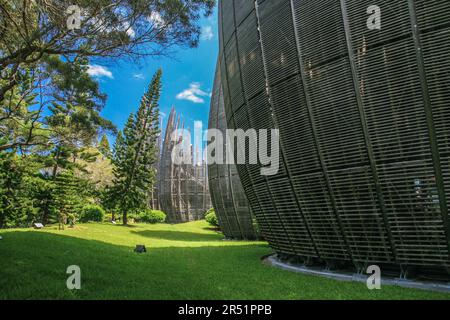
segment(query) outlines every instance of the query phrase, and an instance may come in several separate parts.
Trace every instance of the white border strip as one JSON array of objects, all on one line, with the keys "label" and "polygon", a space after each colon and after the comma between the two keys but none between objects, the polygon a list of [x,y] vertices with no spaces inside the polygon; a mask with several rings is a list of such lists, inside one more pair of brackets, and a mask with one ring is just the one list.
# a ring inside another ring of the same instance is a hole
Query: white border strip
[{"label": "white border strip", "polygon": [[[319,270],[306,267],[282,262],[278,260],[276,254],[264,258],[262,263],[285,270],[309,275],[325,277],[336,280],[345,281],[366,282],[367,278],[365,276],[356,274],[347,274],[324,270]],[[450,293],[450,283],[447,284],[430,282],[422,282],[403,279],[382,278],[381,283],[384,285],[392,285],[409,288]]]}]

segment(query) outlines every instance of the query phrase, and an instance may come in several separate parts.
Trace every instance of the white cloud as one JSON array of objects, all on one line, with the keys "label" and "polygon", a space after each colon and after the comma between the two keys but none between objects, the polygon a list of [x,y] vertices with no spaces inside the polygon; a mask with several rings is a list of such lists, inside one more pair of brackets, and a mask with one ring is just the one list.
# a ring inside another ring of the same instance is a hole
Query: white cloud
[{"label": "white cloud", "polygon": [[89,65],[87,72],[90,75],[96,77],[106,77],[112,79],[114,79],[112,72],[105,67],[98,65]]},{"label": "white cloud", "polygon": [[133,28],[132,28],[128,22],[124,22],[126,23],[123,23],[122,30],[126,31],[127,35],[131,38],[134,38],[135,36],[135,32]]},{"label": "white cloud", "polygon": [[134,32],[133,28],[128,28],[126,32],[130,38],[134,38],[135,36],[135,30]]},{"label": "white cloud", "polygon": [[124,32],[131,38],[134,38],[137,34],[128,21],[124,21],[124,22],[117,25],[114,25],[114,27],[110,24],[108,24],[105,20],[96,18],[95,17],[91,19],[90,18],[89,24],[94,26],[97,30],[98,32],[105,33],[109,33],[115,30],[117,31]]},{"label": "white cloud", "polygon": [[154,26],[158,28],[160,28],[164,26],[165,22],[161,15],[158,12],[154,11],[156,12],[152,12],[150,17],[148,19],[149,22],[153,23]]},{"label": "white cloud", "polygon": [[183,91],[175,97],[179,100],[185,100],[190,101],[197,104],[201,104],[205,102],[203,98],[201,97],[209,97],[211,93],[208,93],[202,90],[201,87],[200,83],[194,82],[195,83],[191,83],[189,88]]},{"label": "white cloud", "polygon": [[214,38],[214,35],[213,30],[211,26],[204,26],[202,29],[201,36],[201,40],[210,40]]},{"label": "white cloud", "polygon": [[133,78],[141,80],[144,80],[145,78],[145,76],[141,73],[137,73],[139,74],[133,74]]}]

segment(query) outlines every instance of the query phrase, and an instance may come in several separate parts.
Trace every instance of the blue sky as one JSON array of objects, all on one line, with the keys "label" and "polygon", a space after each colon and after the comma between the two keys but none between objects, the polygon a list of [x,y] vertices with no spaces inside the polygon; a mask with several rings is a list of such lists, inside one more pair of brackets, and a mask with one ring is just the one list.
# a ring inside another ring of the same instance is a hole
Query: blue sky
[{"label": "blue sky", "polygon": [[118,129],[122,129],[130,113],[137,110],[141,97],[145,91],[154,73],[160,66],[163,70],[163,85],[160,103],[160,109],[165,121],[173,105],[178,113],[184,119],[186,126],[193,130],[195,121],[202,121],[207,126],[210,98],[210,94],[212,90],[218,49],[217,9],[211,17],[201,19],[202,36],[198,48],[190,49],[177,49],[172,58],[147,58],[138,64],[127,61],[122,61],[112,64],[92,63],[91,74],[99,80],[102,92],[108,95],[107,103],[101,115],[117,124]]}]

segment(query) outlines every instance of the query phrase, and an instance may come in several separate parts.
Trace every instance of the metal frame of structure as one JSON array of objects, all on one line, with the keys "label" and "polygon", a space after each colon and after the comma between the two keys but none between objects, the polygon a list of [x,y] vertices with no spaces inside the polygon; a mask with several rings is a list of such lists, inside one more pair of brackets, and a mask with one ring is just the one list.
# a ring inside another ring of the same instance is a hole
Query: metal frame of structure
[{"label": "metal frame of structure", "polygon": [[171,140],[171,136],[174,131],[182,127],[174,109],[170,113],[163,143],[158,174],[159,183],[158,188],[159,203],[161,210],[165,212],[167,216],[166,220],[170,223],[181,223],[203,219],[206,211],[212,207],[208,187],[207,166],[205,161],[201,161],[194,163],[193,158],[191,164],[175,165],[172,160],[172,152],[176,144]]},{"label": "metal frame of structure", "polygon": [[[231,164],[227,164],[223,158],[223,164],[216,163],[208,165],[208,175],[211,198],[219,223],[224,234],[227,238],[240,240],[245,239],[252,240],[258,238],[255,231],[253,218],[235,165]],[[225,142],[227,125],[226,121],[222,87],[219,66],[216,70],[209,117],[209,129],[216,129],[220,131]],[[225,159],[226,153],[226,145],[224,144],[223,153]]]},{"label": "metal frame of structure", "polygon": [[[257,167],[238,165],[238,171],[252,210],[264,236],[279,254],[302,257],[307,261],[320,260],[331,266],[344,263],[353,265],[359,270],[372,263],[394,266],[404,272],[414,270],[418,272],[450,274],[450,232],[447,200],[450,188],[450,2],[419,0],[392,1],[310,0],[221,0],[219,6],[220,64],[228,128],[272,128],[280,130],[280,169],[278,175],[265,177],[260,175]],[[367,26],[367,7],[378,4],[382,14],[382,30],[370,30]]]}]

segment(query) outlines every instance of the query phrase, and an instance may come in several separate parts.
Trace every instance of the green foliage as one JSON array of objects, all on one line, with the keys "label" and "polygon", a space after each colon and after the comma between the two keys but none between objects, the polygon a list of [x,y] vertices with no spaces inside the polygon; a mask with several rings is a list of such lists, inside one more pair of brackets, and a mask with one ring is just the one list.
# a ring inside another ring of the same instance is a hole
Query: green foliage
[{"label": "green foliage", "polygon": [[[88,61],[85,59],[79,59],[72,63],[63,62],[59,57],[48,57],[47,68],[53,83],[58,93],[49,107],[49,113],[45,118],[45,122],[51,133],[51,139],[56,142],[54,144],[55,148],[54,152],[60,159],[76,157],[84,152],[83,147],[91,145],[97,141],[99,133],[104,130],[115,132],[115,126],[108,120],[101,117],[100,113],[106,101],[106,96],[100,92],[98,82],[92,78],[87,72],[88,68]],[[90,155],[84,154],[87,159]]]},{"label": "green foliage", "polygon": [[77,216],[76,215],[71,213],[72,214],[68,214],[67,219],[67,223],[71,226],[69,227],[74,227],[74,224],[75,226],[77,220]]},{"label": "green foliage", "polygon": [[219,227],[219,223],[215,212],[214,209],[210,209],[209,212],[205,217],[206,221],[211,225],[214,226]]},{"label": "green foliage", "polygon": [[65,171],[60,173],[56,176],[55,183],[55,187],[53,191],[53,197],[51,205],[52,210],[56,214],[58,221],[66,223],[69,216],[75,216],[79,212],[82,205],[82,200],[80,196],[80,189],[79,180],[74,177],[73,172],[69,171]]},{"label": "green foliage", "polygon": [[[147,53],[160,54],[173,45],[196,46],[200,32],[198,22],[201,13],[211,14],[215,2],[211,0],[198,0],[187,6],[180,0],[151,3],[147,1],[107,1],[109,10],[99,12],[96,4],[83,3],[84,13],[93,14],[92,19],[107,24],[100,27],[96,24],[83,24],[83,28],[75,33],[67,31],[65,19],[61,19],[68,7],[63,3],[50,5],[13,0],[4,2],[1,15],[9,17],[0,24],[0,69],[2,73],[0,81],[0,150],[3,154],[0,160],[0,227],[28,226],[33,222],[74,224],[79,217],[80,205],[87,203],[100,203],[113,213],[121,212],[125,224],[127,220],[127,213],[147,209],[148,190],[153,187],[156,156],[155,146],[158,133],[158,103],[161,87],[161,70],[156,73],[142,101],[138,112],[132,116],[122,135],[117,139],[114,164],[116,168],[114,188],[110,188],[113,178],[110,147],[106,134],[117,133],[114,124],[100,115],[106,101],[106,95],[102,93],[98,82],[88,74],[90,57],[133,55],[133,50],[148,42]],[[157,13],[166,24],[148,24],[148,18]],[[125,23],[137,34],[133,38],[122,28]],[[63,23],[64,29],[56,26],[57,21]],[[142,22],[150,28],[141,28]],[[95,145],[99,150],[91,152]]]},{"label": "green foliage", "polygon": [[0,152],[0,227],[29,227],[34,222],[52,223],[75,224],[78,219],[82,206],[95,195],[91,182],[75,175],[72,169],[64,169],[58,168],[53,172],[54,167],[48,167],[49,156],[40,157],[33,155],[23,156],[10,152]]},{"label": "green foliage", "polygon": [[204,213],[204,214],[205,219],[207,215],[213,212],[215,212],[214,208],[211,208]]},{"label": "green foliage", "polygon": [[256,238],[260,240],[264,240],[264,237],[262,233],[258,223],[255,217],[253,215],[252,218],[252,225],[256,235]]},{"label": "green foliage", "polygon": [[23,160],[15,154],[0,152],[0,227],[28,227],[36,218],[38,211],[34,204],[32,188],[33,181],[27,177],[31,168],[28,161]]},{"label": "green foliage", "polygon": [[163,212],[158,210],[151,210],[149,209],[139,213],[137,222],[140,222],[152,224],[161,223],[165,222],[166,216],[167,215]]},{"label": "green foliage", "polygon": [[98,149],[104,157],[109,158],[111,158],[112,155],[110,146],[109,141],[106,135],[104,134],[98,144]]},{"label": "green foliage", "polygon": [[[18,72],[14,77],[19,83],[4,95],[4,101],[0,101],[0,151],[10,151],[16,147],[21,146],[25,148],[36,143],[44,143],[48,138],[48,134],[42,130],[42,125],[39,120],[40,110],[35,107],[36,103],[36,99],[38,95],[32,84],[36,77],[32,75],[32,69],[28,67]],[[0,87],[5,83],[1,78],[0,80]]]},{"label": "green foliage", "polygon": [[[178,45],[196,46],[200,33],[198,23],[201,13],[211,14],[215,3],[211,0],[197,0],[187,5],[181,0],[157,2],[141,1],[106,1],[102,7],[110,9],[98,11],[98,4],[83,0],[82,6],[86,15],[85,21],[101,21],[102,25],[86,23],[76,32],[67,32],[65,14],[67,6],[64,2],[50,3],[11,0],[2,2],[0,13],[0,153],[0,227],[28,226],[35,221],[46,223],[58,222],[75,224],[81,202],[104,203],[110,212],[122,211],[125,224],[129,207],[131,212],[146,208],[146,194],[154,181],[154,170],[150,169],[154,159],[153,145],[158,129],[158,106],[161,72],[157,73],[147,93],[143,98],[139,111],[125,130],[123,139],[118,139],[117,154],[121,153],[115,164],[119,164],[116,179],[117,189],[105,191],[112,183],[111,151],[107,137],[103,135],[98,145],[105,161],[99,163],[89,149],[97,144],[100,133],[116,133],[115,126],[100,115],[106,99],[97,81],[88,74],[90,57],[117,57],[145,52],[149,54],[161,54],[171,46]],[[148,18],[156,14],[166,23],[148,24]],[[133,38],[129,36],[130,29],[136,34]],[[137,49],[147,44],[146,48]]]},{"label": "green foliage", "polygon": [[161,81],[162,71],[158,70],[154,76],[145,95],[142,97],[141,104],[136,114],[131,114],[125,126],[123,133],[119,133],[116,140],[112,162],[115,166],[113,171],[114,175],[113,187],[109,188],[108,196],[111,201],[106,201],[110,208],[118,208],[122,214],[123,223],[127,225],[128,219],[128,213],[147,209],[149,200],[149,191],[153,186],[155,179],[155,171],[153,167],[157,159],[157,141],[159,133],[159,102],[161,87]]},{"label": "green foliage", "polygon": [[[115,127],[110,121],[101,117],[100,113],[106,101],[106,96],[100,92],[98,82],[88,74],[88,59],[66,60],[57,55],[43,55],[38,66],[31,66],[24,70],[16,77],[17,83],[4,97],[5,103],[0,103],[0,150],[12,150],[16,148],[31,149],[38,147],[51,149],[61,145],[68,147],[75,148],[83,144],[88,144],[97,139],[100,130],[114,131]],[[41,87],[44,81],[46,91]]]},{"label": "green foliage", "polygon": [[[138,222],[139,218],[137,214],[133,213],[127,215],[128,223],[133,223]],[[122,219],[122,216],[121,217]]]},{"label": "green foliage", "polygon": [[[198,0],[192,1],[178,0],[162,1],[140,0],[125,0],[121,1],[107,0],[97,1],[75,0],[70,4],[79,5],[83,10],[83,22],[77,32],[68,32],[66,19],[67,1],[35,1],[9,0],[2,1],[1,10],[2,21],[1,25],[0,50],[0,69],[17,65],[28,64],[35,62],[44,55],[54,53],[67,56],[86,57],[104,57],[117,58],[123,56],[161,55],[169,53],[174,46],[197,46],[201,32],[199,25],[199,20],[202,15],[209,16],[212,12],[215,4],[215,0]],[[158,17],[158,21],[151,22],[149,17]],[[134,30],[131,37],[129,30]],[[91,21],[96,23],[85,23]]]},{"label": "green foliage", "polygon": [[[11,159],[5,162],[0,159],[0,189],[5,188],[0,194],[0,227],[29,226],[34,221],[46,224],[58,222],[64,224],[68,222],[74,224],[78,217],[81,204],[95,201],[104,186],[108,183],[108,164],[110,177],[112,174],[111,163],[95,167],[97,156],[101,153],[89,147],[97,140],[100,132],[109,131],[114,132],[115,128],[113,124],[100,116],[106,96],[101,93],[97,82],[87,72],[89,62],[85,59],[67,60],[55,55],[43,55],[39,69],[31,67],[17,75],[18,85],[5,96],[7,104],[0,103],[0,151]],[[38,74],[41,78],[48,88],[35,87]],[[102,171],[102,175],[95,175],[93,170]]]},{"label": "green foliage", "polygon": [[[141,57],[145,55],[158,56],[168,54],[171,48],[184,46],[193,47],[197,46],[201,32],[199,21],[202,14],[207,16],[211,14],[215,4],[215,0],[197,0],[193,1],[177,0],[165,1],[135,0],[115,1],[111,0],[93,1],[75,1],[83,10],[83,22],[78,32],[68,32],[66,22],[68,5],[63,1],[33,1],[10,0],[1,2],[0,19],[0,131],[7,127],[7,132],[0,132],[0,150],[38,145],[47,145],[50,141],[44,136],[47,131],[39,130],[49,124],[44,120],[50,106],[51,112],[57,111],[60,115],[55,119],[60,130],[66,131],[61,122],[72,122],[70,130],[75,126],[80,126],[79,133],[87,139],[97,125],[106,127],[112,124],[100,116],[101,107],[106,97],[98,91],[98,83],[87,74],[88,60],[93,57],[119,58],[127,56]],[[159,17],[154,23],[149,23],[150,17]],[[68,107],[73,113],[59,112]],[[134,36],[129,36],[132,29]],[[66,134],[67,139],[73,138]]]},{"label": "green foliage", "polygon": [[[102,193],[106,187],[112,185],[113,175],[112,171],[113,169],[110,158],[103,157],[97,148],[89,147],[91,148],[86,148],[84,152],[80,154],[78,159],[76,161],[77,167],[75,170],[77,176],[86,180],[90,182],[93,186],[95,190],[96,196],[100,202],[101,201]],[[87,154],[91,157],[86,157]]]},{"label": "green foliage", "polygon": [[105,212],[103,208],[99,206],[95,205],[86,205],[82,210],[81,218],[80,221],[83,222],[103,222],[105,218]]}]

